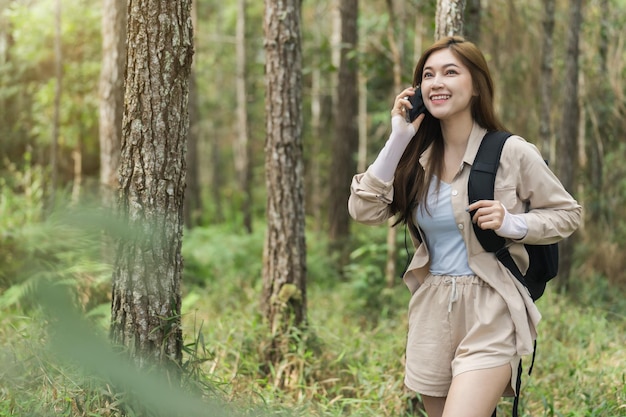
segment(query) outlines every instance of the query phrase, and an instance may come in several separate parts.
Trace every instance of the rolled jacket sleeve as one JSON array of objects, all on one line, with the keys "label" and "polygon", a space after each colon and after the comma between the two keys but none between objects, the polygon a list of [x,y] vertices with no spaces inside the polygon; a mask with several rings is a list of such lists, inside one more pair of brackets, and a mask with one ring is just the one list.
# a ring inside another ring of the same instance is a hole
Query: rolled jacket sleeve
[{"label": "rolled jacket sleeve", "polygon": [[351,193],[348,202],[348,210],[352,218],[361,223],[373,225],[382,223],[392,216],[390,205],[393,200],[393,180],[386,182],[381,180],[373,175],[369,169],[365,173],[361,173],[354,176],[351,185]]},{"label": "rolled jacket sleeve", "polygon": [[582,208],[578,203],[567,191],[545,162],[535,146],[522,140],[512,140],[506,156],[518,159],[518,163],[520,179],[517,185],[517,192],[521,200],[529,202],[525,213],[519,213],[527,223],[528,231],[524,237],[515,241],[519,243],[534,244],[548,244],[557,242],[571,235],[578,227],[581,221],[582,213]]}]

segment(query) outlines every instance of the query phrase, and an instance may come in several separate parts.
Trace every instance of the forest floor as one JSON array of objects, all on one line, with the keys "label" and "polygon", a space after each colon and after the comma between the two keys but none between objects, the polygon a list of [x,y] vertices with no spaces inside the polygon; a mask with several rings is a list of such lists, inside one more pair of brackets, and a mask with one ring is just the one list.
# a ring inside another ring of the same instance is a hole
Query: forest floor
[{"label": "forest floor", "polygon": [[[363,245],[353,255],[342,279],[333,269],[322,239],[309,239],[307,302],[308,327],[294,337],[287,357],[278,367],[269,366],[265,358],[269,330],[260,313],[262,230],[246,237],[233,234],[222,228],[200,228],[187,234],[184,246],[185,266],[183,309],[184,358],[183,363],[184,388],[178,392],[158,383],[158,378],[135,373],[126,363],[117,363],[106,342],[109,307],[106,300],[108,282],[100,282],[102,302],[73,318],[61,309],[42,309],[24,303],[0,309],[0,416],[120,416],[124,415],[287,416],[401,416],[422,415],[416,407],[420,403],[403,386],[406,309],[410,295],[399,278],[394,288],[386,288],[381,275],[384,244]],[[609,288],[601,276],[593,281],[575,284],[577,297],[556,294],[552,285],[538,304],[542,314],[537,355],[531,377],[524,374],[519,416],[614,417],[626,416],[626,305],[624,292]],[[369,231],[362,241],[384,241],[384,231]],[[511,399],[502,399],[498,415],[510,415]]]}]

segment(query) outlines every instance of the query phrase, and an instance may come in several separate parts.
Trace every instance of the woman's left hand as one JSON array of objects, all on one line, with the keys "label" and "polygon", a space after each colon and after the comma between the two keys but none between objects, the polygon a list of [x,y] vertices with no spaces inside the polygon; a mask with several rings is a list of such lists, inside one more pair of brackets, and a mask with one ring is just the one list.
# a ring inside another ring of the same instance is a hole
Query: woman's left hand
[{"label": "woman's left hand", "polygon": [[476,210],[472,218],[472,222],[477,224],[481,229],[485,230],[489,229],[494,230],[498,230],[502,225],[506,213],[505,209],[499,201],[495,200],[479,200],[469,205],[468,210],[470,213]]},{"label": "woman's left hand", "polygon": [[391,112],[392,133],[400,137],[405,138],[406,142],[410,141],[418,130],[422,122],[425,117],[423,113],[419,115],[416,119],[411,122],[407,121],[407,114],[412,107],[409,97],[415,94],[415,87],[409,87],[404,89],[401,93],[396,96]]}]

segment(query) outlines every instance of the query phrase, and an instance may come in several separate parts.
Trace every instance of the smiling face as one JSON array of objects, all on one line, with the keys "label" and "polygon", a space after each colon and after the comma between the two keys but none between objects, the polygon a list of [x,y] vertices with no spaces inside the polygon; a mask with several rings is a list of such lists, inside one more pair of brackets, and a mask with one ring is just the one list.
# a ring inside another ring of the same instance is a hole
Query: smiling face
[{"label": "smiling face", "polygon": [[471,104],[474,93],[472,78],[470,71],[450,49],[446,48],[432,53],[426,61],[422,72],[421,87],[425,104],[431,114],[436,118],[442,120],[450,120],[456,117],[471,117]]}]

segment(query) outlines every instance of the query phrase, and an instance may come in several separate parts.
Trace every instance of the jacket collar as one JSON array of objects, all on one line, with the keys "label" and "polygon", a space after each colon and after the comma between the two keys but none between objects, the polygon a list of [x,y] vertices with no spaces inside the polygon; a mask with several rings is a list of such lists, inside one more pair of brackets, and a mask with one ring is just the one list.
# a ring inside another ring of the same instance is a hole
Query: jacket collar
[{"label": "jacket collar", "polygon": [[[463,162],[469,165],[472,165],[481,142],[483,138],[487,132],[487,130],[478,125],[475,121],[469,136],[468,142],[463,159]],[[432,150],[432,143],[422,154],[419,159],[420,164],[423,168],[427,166],[430,159],[431,154]]]},{"label": "jacket collar", "polygon": [[487,130],[478,125],[475,121],[468,140],[468,142],[465,153],[462,161],[469,165],[473,165],[474,160],[479,148],[483,138],[487,132]]}]

